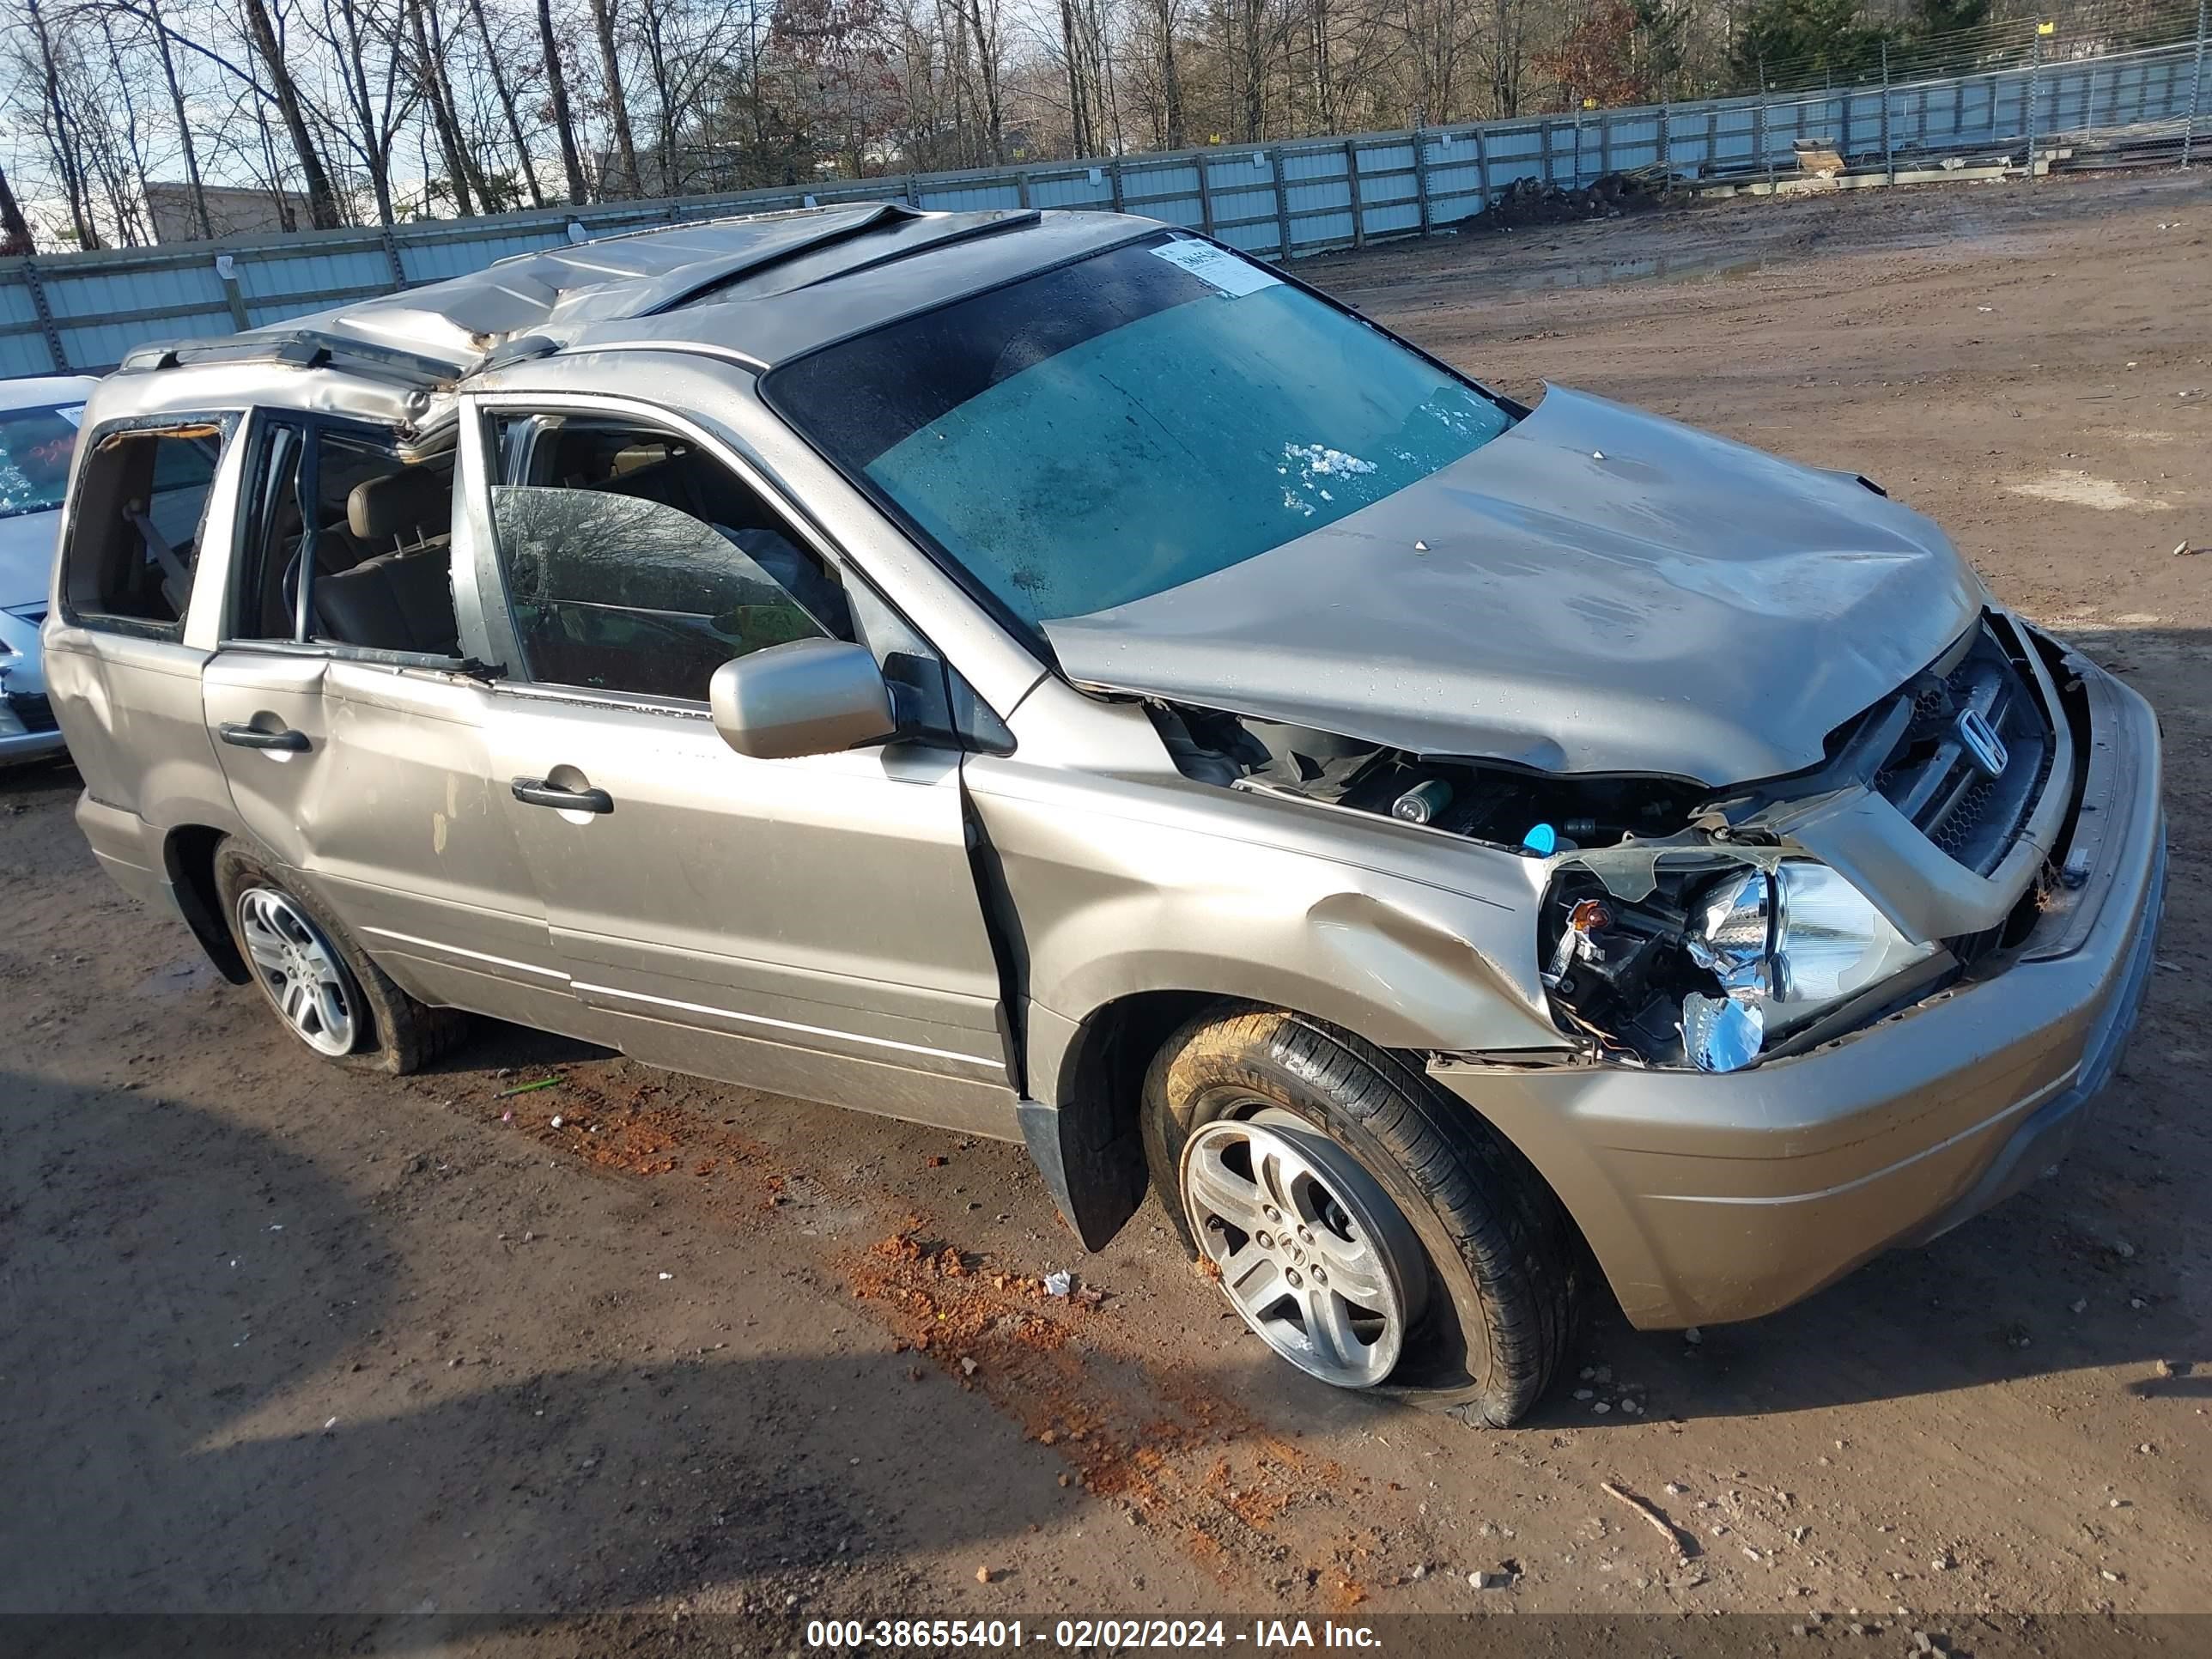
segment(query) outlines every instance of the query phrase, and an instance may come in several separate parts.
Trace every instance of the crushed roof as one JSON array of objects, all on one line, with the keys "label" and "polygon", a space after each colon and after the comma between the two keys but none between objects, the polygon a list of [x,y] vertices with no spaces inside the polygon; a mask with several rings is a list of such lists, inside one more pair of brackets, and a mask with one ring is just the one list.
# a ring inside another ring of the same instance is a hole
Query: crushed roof
[{"label": "crushed roof", "polygon": [[[437,362],[465,374],[505,346],[536,336],[551,348],[572,343],[593,325],[659,316],[703,300],[787,292],[952,243],[1036,225],[1041,216],[1030,210],[927,213],[897,204],[875,203],[776,212],[656,228],[512,257],[475,273],[335,307],[247,335],[309,335]],[[804,263],[794,281],[775,281],[787,267]]]}]

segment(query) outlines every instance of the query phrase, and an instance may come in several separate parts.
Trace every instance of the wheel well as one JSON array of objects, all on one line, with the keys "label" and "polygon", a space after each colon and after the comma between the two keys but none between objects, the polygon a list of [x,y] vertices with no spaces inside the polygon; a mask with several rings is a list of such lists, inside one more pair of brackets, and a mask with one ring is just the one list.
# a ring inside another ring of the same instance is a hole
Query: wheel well
[{"label": "wheel well", "polygon": [[1160,1048],[1182,1024],[1222,999],[1205,992],[1155,991],[1129,994],[1096,1010],[1082,1022],[1059,1067],[1055,1101],[1048,1107],[1024,1107],[1024,1136],[1066,1218],[1089,1249],[1101,1249],[1140,1206],[1151,1184],[1141,1133],[1141,1094],[1146,1070]]},{"label": "wheel well", "polygon": [[[1141,1131],[1142,1091],[1146,1073],[1162,1046],[1187,1022],[1212,1009],[1224,1013],[1255,1006],[1242,1000],[1200,992],[1155,991],[1133,994],[1104,1006],[1085,1020],[1060,1066],[1058,1110],[1063,1149],[1086,1149],[1081,1159],[1062,1158],[1069,1188],[1062,1207],[1089,1249],[1100,1249],[1141,1205],[1150,1183]],[[1578,1223],[1542,1172],[1477,1108],[1426,1079],[1426,1054],[1399,1049],[1396,1056],[1425,1079],[1440,1109],[1479,1121],[1509,1149],[1521,1171],[1557,1208],[1571,1240],[1586,1261],[1595,1263]],[[1285,1007],[1279,1011],[1325,1026],[1332,1023]]]},{"label": "wheel well", "polygon": [[163,846],[167,880],[180,912],[215,967],[233,984],[247,984],[250,975],[223,918],[222,904],[214,874],[215,853],[225,837],[223,832],[207,826],[188,825],[171,830]]}]

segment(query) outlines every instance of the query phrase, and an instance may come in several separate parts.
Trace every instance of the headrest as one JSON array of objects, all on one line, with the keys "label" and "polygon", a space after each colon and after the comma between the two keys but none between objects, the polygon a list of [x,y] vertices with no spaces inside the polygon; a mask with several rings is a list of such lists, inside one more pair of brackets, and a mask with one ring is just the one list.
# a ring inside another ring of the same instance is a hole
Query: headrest
[{"label": "headrest", "polygon": [[382,542],[413,533],[441,534],[450,530],[453,483],[450,471],[419,465],[361,483],[348,496],[348,526],[354,536],[364,541]]}]

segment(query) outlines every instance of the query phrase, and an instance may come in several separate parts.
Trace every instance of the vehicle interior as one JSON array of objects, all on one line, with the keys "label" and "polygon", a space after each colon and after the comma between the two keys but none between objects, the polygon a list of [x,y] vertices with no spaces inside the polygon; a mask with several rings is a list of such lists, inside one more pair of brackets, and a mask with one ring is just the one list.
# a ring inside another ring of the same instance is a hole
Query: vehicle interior
[{"label": "vehicle interior", "polygon": [[763,498],[722,465],[680,436],[608,422],[526,417],[504,422],[499,446],[509,484],[495,491],[493,507],[514,619],[530,674],[536,679],[679,700],[704,701],[713,671],[734,656],[800,638],[854,635],[847,599],[834,574],[794,543]]},{"label": "vehicle interior", "polygon": [[[715,666],[750,649],[823,633],[852,637],[850,617],[836,579],[791,541],[759,495],[684,439],[614,424],[527,418],[503,422],[501,470],[521,488],[501,491],[495,514],[503,539],[532,541],[532,558],[509,559],[512,599],[534,678],[697,701]],[[459,650],[451,579],[454,451],[407,459],[362,434],[274,425],[264,428],[254,476],[235,634],[241,638],[293,638],[301,550],[303,446],[315,441],[313,637],[363,648],[451,658]],[[641,503],[638,512],[613,514],[609,496]],[[536,511],[520,514],[514,496],[532,497]]]},{"label": "vehicle interior", "polygon": [[199,531],[222,444],[222,429],[210,422],[177,428],[118,432],[103,440],[88,459],[78,492],[81,501],[117,504],[112,514],[83,509],[83,522],[76,532],[78,550],[68,568],[68,601],[75,611],[164,629],[178,626],[188,603],[198,556]]},{"label": "vehicle interior", "polygon": [[301,550],[304,445],[315,441],[315,574],[312,589],[315,637],[368,648],[450,657],[459,649],[450,576],[453,456],[451,451],[407,464],[386,447],[345,434],[276,425],[264,428],[249,495],[250,517],[241,545],[240,586],[234,633],[242,638],[293,638]]}]

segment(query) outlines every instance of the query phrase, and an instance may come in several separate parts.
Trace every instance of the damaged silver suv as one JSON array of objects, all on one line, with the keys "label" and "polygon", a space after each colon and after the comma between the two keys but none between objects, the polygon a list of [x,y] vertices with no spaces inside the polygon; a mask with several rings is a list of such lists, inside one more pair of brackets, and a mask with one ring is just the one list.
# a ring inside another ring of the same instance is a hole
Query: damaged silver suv
[{"label": "damaged silver suv", "polygon": [[1088,212],[925,214],[884,204],[723,221],[551,252],[236,338],[141,350],[96,390],[85,416],[44,651],[94,852],[125,889],[171,907],[309,1049],[356,1066],[419,1066],[476,1012],[572,1035],[661,1066],[1025,1144],[1072,1230],[1098,1249],[1154,1191],[1253,1332],[1314,1376],[1510,1423],[1560,1370],[1591,1265],[1640,1328],[1743,1320],[1803,1297],[1884,1248],[1940,1234],[2050,1168],[2117,1061],[2149,968],[2165,865],[2156,721],[2132,691],[1995,603],[1935,526],[1859,477],[1809,470],[1565,389],[1529,409],[1478,385],[1287,276],[1158,222]]}]

